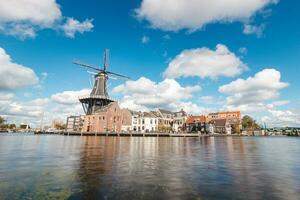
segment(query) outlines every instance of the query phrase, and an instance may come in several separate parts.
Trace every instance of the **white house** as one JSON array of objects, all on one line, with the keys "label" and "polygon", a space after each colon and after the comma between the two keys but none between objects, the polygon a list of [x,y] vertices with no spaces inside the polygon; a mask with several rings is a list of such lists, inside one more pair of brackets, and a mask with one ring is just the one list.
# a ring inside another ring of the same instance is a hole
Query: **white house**
[{"label": "white house", "polygon": [[158,117],[155,112],[141,112],[133,114],[132,118],[132,130],[135,132],[147,133],[150,132],[156,132],[158,128]]}]

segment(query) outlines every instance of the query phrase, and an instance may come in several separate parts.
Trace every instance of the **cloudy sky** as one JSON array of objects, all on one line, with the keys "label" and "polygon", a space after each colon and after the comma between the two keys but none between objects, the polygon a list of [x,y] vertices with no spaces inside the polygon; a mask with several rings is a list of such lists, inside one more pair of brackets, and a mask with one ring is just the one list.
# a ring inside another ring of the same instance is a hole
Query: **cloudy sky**
[{"label": "cloudy sky", "polygon": [[0,115],[4,116],[11,122],[19,123],[23,122],[38,126],[42,117],[48,123],[57,118],[65,119],[67,115],[83,113],[78,97],[89,93],[92,80],[86,70],[72,64],[72,60],[78,60],[97,66],[102,66],[103,48],[110,48],[110,70],[130,76],[133,80],[125,82],[121,80],[110,80],[109,85],[110,96],[120,102],[121,106],[136,110],[149,110],[159,108],[174,110],[183,109],[193,114],[205,114],[213,111],[228,110],[241,110],[243,114],[251,114],[261,123],[265,123],[269,126],[300,126],[299,74],[300,42],[299,14],[300,5],[299,1],[267,0],[209,0],[171,0],[167,1],[155,0],[133,0],[129,1],[117,0],[80,0],[76,1],[56,0],[0,0]]}]

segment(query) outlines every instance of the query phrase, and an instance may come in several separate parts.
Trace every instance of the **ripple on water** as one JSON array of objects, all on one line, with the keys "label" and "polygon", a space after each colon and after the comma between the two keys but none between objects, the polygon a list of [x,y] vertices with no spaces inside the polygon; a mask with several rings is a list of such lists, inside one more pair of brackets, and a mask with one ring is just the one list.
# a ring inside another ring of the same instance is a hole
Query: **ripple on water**
[{"label": "ripple on water", "polygon": [[21,135],[0,135],[0,199],[154,199],[297,199],[300,194],[300,156],[300,142],[299,138],[271,137],[267,138],[251,137],[183,138],[143,138],[109,137],[81,137]]}]

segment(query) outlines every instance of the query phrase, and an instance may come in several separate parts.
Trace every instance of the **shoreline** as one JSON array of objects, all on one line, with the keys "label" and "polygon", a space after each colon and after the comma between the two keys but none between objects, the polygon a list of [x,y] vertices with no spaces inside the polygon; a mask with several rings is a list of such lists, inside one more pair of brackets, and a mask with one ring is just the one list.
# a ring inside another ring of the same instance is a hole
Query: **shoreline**
[{"label": "shoreline", "polygon": [[96,136],[117,137],[275,137],[273,136],[282,137],[286,137],[286,135],[259,136],[259,135],[254,136],[250,135],[232,134],[210,134],[190,133],[113,133],[96,133],[76,132],[36,132],[33,134],[38,135],[54,135],[75,136]]}]

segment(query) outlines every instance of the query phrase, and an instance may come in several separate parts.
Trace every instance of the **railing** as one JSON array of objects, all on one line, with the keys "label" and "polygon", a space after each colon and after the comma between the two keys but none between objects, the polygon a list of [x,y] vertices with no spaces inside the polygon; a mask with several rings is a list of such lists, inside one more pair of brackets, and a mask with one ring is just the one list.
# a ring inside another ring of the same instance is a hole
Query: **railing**
[{"label": "railing", "polygon": [[90,98],[101,99],[108,99],[114,101],[113,99],[109,98],[105,97],[107,96],[101,95],[88,95],[84,96],[77,97],[80,99],[86,99]]}]

